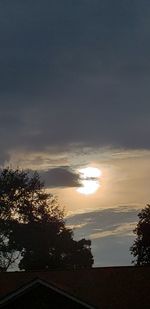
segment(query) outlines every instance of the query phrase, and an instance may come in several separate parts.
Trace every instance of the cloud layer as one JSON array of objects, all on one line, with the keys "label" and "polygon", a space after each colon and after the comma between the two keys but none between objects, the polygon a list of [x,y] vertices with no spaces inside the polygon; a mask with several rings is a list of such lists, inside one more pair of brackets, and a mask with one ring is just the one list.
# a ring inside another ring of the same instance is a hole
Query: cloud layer
[{"label": "cloud layer", "polygon": [[46,0],[30,1],[21,2],[17,0],[12,1],[8,0],[0,3],[0,18],[1,22],[0,33],[1,42],[0,59],[0,105],[1,109],[0,122],[1,163],[7,157],[12,150],[25,149],[39,151],[51,147],[55,147],[60,150],[72,145],[88,145],[94,147],[112,145],[116,147],[143,148],[150,148],[149,136],[150,132],[149,116],[150,110],[150,91],[149,87],[150,79],[149,53],[150,55],[149,32],[150,4],[147,0],[117,1],[104,0],[100,1],[80,0],[75,1],[61,0],[50,1]]},{"label": "cloud layer", "polygon": [[40,172],[40,176],[44,179],[46,187],[51,188],[56,187],[54,188],[61,187],[59,188],[72,187],[77,187],[81,186],[80,179],[80,175],[75,172],[68,167],[63,166],[63,167],[54,168],[44,172]]},{"label": "cloud layer", "polygon": [[114,208],[99,210],[92,212],[84,213],[71,216],[67,220],[67,224],[73,228],[74,228],[75,237],[78,239],[82,238],[88,238],[92,240],[92,250],[95,260],[95,266],[100,266],[131,265],[132,257],[129,250],[132,244],[135,237],[133,233],[133,230],[138,221],[137,213],[140,211],[136,209],[129,205],[130,206],[121,206]]}]

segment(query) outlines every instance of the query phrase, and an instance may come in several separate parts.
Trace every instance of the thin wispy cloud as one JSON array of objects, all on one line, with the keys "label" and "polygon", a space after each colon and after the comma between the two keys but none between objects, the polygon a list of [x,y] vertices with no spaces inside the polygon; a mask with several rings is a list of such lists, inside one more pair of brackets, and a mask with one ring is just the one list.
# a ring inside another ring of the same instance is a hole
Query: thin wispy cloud
[{"label": "thin wispy cloud", "polygon": [[76,214],[67,219],[67,223],[69,226],[74,227],[74,233],[76,238],[79,239],[82,237],[89,237],[92,241],[92,248],[95,259],[95,265],[98,266],[121,265],[131,265],[131,257],[129,249],[135,237],[133,231],[137,223],[138,219],[137,215],[139,211],[132,204],[127,206],[119,206],[115,208],[107,209],[100,209],[96,211],[92,212],[88,212],[80,214]]}]

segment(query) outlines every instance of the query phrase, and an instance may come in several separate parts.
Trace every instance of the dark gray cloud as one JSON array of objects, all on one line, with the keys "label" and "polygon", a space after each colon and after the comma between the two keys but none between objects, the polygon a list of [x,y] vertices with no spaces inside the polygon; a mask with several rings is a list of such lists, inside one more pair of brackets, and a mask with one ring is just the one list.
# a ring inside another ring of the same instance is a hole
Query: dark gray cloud
[{"label": "dark gray cloud", "polygon": [[118,1],[104,0],[100,1],[80,0],[73,1],[66,0],[22,1],[16,0],[12,1],[7,0],[0,3],[0,38],[1,42],[0,53],[0,107],[2,121],[0,127],[0,145],[3,153],[7,153],[10,149],[19,147],[33,149],[43,149],[49,146],[65,147],[70,144],[77,143],[84,145],[102,146],[109,145],[134,148],[150,148],[150,143],[149,139],[150,129],[149,119],[150,109],[149,101],[150,97],[150,65],[149,58],[150,50],[149,35],[150,3],[146,0]]},{"label": "dark gray cloud", "polygon": [[80,176],[67,166],[66,167],[64,166],[65,167],[60,167],[51,169],[45,172],[40,172],[40,175],[43,180],[44,178],[45,185],[50,188],[55,187],[77,187],[81,186],[80,180]]},{"label": "dark gray cloud", "polygon": [[133,231],[135,225],[138,221],[137,215],[139,211],[131,206],[119,206],[119,207],[94,211],[92,212],[77,214],[67,218],[67,224],[72,227],[74,226],[74,231],[76,239],[84,238],[88,238],[92,240],[92,251],[94,256],[95,262],[95,266],[125,265],[131,264],[132,258],[129,250],[135,238]]}]

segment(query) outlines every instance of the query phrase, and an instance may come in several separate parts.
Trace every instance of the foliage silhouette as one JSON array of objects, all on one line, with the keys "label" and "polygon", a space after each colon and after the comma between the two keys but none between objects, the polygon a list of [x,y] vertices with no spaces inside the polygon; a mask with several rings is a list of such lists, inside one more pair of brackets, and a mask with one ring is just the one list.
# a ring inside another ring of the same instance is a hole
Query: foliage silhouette
[{"label": "foliage silhouette", "polygon": [[138,266],[145,265],[145,266],[149,266],[150,264],[150,205],[148,204],[147,206],[140,211],[138,215],[139,219],[139,221],[134,231],[134,232],[137,236],[131,248],[130,247],[131,254],[132,254],[134,258],[133,263]]},{"label": "foliage silhouette", "polygon": [[0,271],[7,271],[10,266],[12,266],[15,261],[19,261],[18,266],[20,270],[60,269],[73,269],[91,267],[94,261],[91,251],[91,241],[84,239],[77,241],[73,239],[73,233],[72,229],[67,228],[64,219],[64,210],[60,207],[56,198],[44,190],[44,185],[41,181],[38,173],[32,173],[18,169],[14,170],[9,168],[4,168],[0,174]]}]

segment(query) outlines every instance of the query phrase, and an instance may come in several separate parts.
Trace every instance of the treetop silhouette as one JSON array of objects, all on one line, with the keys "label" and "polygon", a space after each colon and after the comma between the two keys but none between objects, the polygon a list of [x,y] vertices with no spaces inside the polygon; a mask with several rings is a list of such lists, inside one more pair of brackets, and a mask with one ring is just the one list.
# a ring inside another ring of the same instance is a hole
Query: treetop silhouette
[{"label": "treetop silhouette", "polygon": [[148,204],[147,206],[140,211],[138,215],[139,219],[139,221],[135,229],[134,228],[134,232],[137,236],[131,248],[130,247],[131,254],[132,254],[134,258],[133,263],[138,266],[145,265],[149,266],[150,264],[150,205]]},{"label": "treetop silhouette", "polygon": [[41,180],[37,172],[33,173],[18,169],[14,170],[9,168],[4,168],[0,174],[0,271],[6,271],[15,261],[19,261],[18,266],[20,270],[62,269],[72,269],[92,267],[94,261],[91,251],[91,240],[82,239],[78,241],[73,239],[73,230],[66,227],[64,216],[64,209],[59,204],[55,197],[44,189],[44,184]]}]

